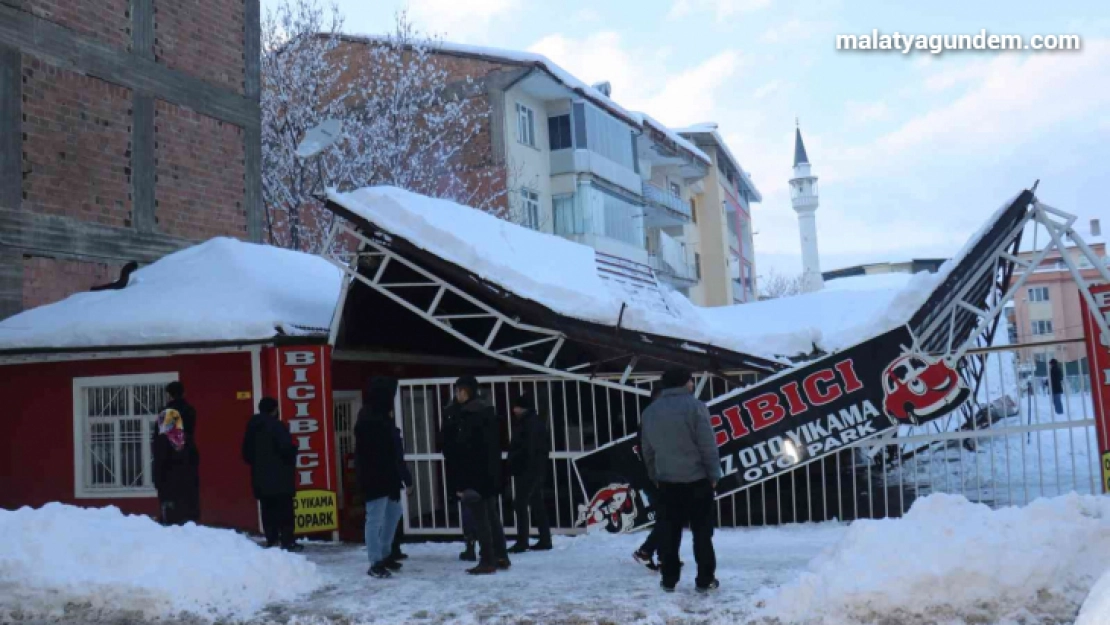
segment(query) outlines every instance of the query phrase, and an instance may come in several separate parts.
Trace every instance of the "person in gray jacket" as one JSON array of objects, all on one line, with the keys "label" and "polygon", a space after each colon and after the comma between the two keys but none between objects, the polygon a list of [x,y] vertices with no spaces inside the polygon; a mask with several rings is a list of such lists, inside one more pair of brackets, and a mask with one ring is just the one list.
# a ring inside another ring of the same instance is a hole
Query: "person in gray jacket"
[{"label": "person in gray jacket", "polygon": [[661,588],[672,593],[680,578],[679,548],[681,544],[683,527],[688,524],[692,533],[695,559],[697,564],[696,590],[705,592],[719,588],[719,583],[715,577],[716,559],[712,542],[715,488],[722,474],[719,455],[707,407],[693,396],[694,385],[691,373],[683,369],[671,369],[664,373],[661,382],[663,389],[658,398],[644,411],[642,419],[642,452],[649,479],[658,486],[662,514],[667,521],[660,551],[662,566]]}]

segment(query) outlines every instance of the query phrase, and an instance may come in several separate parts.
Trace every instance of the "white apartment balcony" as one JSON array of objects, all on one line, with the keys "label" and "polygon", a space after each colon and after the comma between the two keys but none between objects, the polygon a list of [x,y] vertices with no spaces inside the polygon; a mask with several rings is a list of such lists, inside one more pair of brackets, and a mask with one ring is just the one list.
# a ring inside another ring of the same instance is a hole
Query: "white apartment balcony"
[{"label": "white apartment balcony", "polygon": [[642,185],[642,192],[645,202],[645,225],[649,227],[657,227],[680,226],[690,222],[692,217],[690,205],[680,197],[668,190],[663,189],[645,181]]},{"label": "white apartment balcony", "polygon": [[689,262],[684,244],[660,229],[652,229],[648,231],[647,245],[650,264],[659,277],[679,287],[686,287],[698,283],[696,268]]}]

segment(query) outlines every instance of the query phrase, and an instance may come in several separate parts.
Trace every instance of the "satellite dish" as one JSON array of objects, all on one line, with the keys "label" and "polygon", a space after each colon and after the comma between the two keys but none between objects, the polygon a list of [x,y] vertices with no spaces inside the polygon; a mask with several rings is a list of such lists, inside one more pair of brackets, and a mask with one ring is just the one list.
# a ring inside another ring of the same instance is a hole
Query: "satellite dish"
[{"label": "satellite dish", "polygon": [[337,142],[342,132],[342,124],[340,120],[332,118],[327,120],[306,132],[304,137],[298,146],[295,153],[298,158],[304,159],[316,156]]}]

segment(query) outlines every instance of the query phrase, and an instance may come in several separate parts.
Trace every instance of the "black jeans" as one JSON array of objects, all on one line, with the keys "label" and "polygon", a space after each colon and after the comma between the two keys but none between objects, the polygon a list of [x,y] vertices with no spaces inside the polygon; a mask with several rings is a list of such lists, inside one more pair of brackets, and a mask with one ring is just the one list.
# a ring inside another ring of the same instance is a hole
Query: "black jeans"
[{"label": "black jeans", "polygon": [[546,545],[551,543],[551,530],[543,499],[544,475],[538,477],[524,476],[517,482],[516,497],[514,501],[514,508],[517,530],[517,543],[527,544],[529,539],[529,507],[531,510],[531,521],[534,522],[539,532],[539,543]]},{"label": "black jeans", "polygon": [[677,584],[681,573],[678,556],[682,538],[683,525],[689,524],[693,539],[694,554],[697,565],[697,586],[706,586],[715,579],[716,560],[712,540],[714,521],[714,491],[707,479],[685,484],[673,483],[660,483],[660,496],[666,525],[660,550],[662,569],[662,581],[668,585]]},{"label": "black jeans", "polygon": [[499,560],[508,558],[507,544],[500,516],[498,496],[484,497],[473,491],[464,492],[463,504],[470,507],[474,533],[480,548],[480,564],[495,566]]},{"label": "black jeans", "polygon": [[293,496],[284,496],[259,499],[264,533],[269,545],[279,544],[285,547],[292,545],[295,541],[294,532],[295,525]]},{"label": "black jeans", "polygon": [[656,517],[655,521],[647,537],[638,550],[645,554],[654,556],[657,553],[661,553],[663,540],[666,533],[666,521],[657,503]]}]

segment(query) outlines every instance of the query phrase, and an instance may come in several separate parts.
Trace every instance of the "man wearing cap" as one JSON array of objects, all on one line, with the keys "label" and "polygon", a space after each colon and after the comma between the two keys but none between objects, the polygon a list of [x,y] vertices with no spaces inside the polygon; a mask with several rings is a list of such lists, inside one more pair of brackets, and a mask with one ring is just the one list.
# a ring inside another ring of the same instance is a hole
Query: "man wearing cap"
[{"label": "man wearing cap", "polygon": [[[510,549],[510,553],[523,553],[530,550],[543,551],[552,549],[550,526],[543,499],[543,489],[549,457],[548,433],[544,421],[535,411],[532,395],[525,391],[511,402],[513,418],[512,439],[508,456],[510,469],[515,479],[515,492],[514,507],[517,529],[516,544]],[[539,533],[539,541],[534,545],[529,547],[529,508]]]},{"label": "man wearing cap", "polygon": [[721,476],[720,460],[707,407],[693,396],[694,385],[691,373],[684,369],[670,369],[662,376],[660,396],[644,411],[642,419],[642,452],[649,479],[658,485],[662,513],[666,521],[660,553],[662,564],[662,589],[673,592],[680,578],[679,550],[681,543],[683,526],[688,524],[691,530],[697,567],[696,590],[706,592],[720,587],[715,575],[716,562],[712,539],[715,509],[714,491]]},{"label": "man wearing cap", "polygon": [[456,474],[453,483],[458,497],[470,511],[479,548],[479,564],[466,572],[475,575],[484,575],[507,569],[511,566],[500,516],[499,502],[502,486],[500,432],[497,414],[492,405],[479,396],[477,380],[471,376],[465,376],[457,380],[455,387],[455,401],[451,408],[451,419],[459,422],[453,457]]}]

